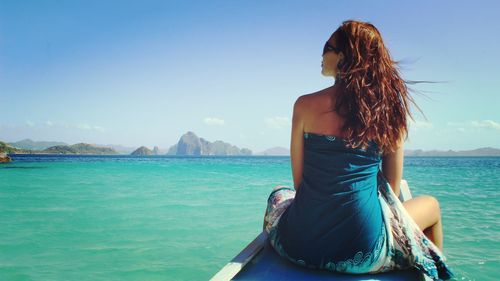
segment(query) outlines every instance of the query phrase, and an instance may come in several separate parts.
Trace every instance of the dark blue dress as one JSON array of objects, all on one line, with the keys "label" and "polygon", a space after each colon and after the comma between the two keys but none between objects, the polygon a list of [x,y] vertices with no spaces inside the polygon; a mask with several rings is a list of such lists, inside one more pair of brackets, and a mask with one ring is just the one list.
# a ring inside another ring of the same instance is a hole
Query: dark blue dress
[{"label": "dark blue dress", "polygon": [[427,239],[406,211],[383,176],[380,169],[381,157],[377,144],[372,141],[367,149],[347,148],[345,139],[312,133],[304,133],[304,155],[303,176],[297,192],[292,188],[278,185],[269,196],[265,228],[269,235],[271,244],[279,254],[293,262],[307,267],[352,273],[372,273],[414,267],[436,280],[450,278],[452,273],[444,262],[446,258],[433,243]]},{"label": "dark blue dress", "polygon": [[328,261],[336,261],[347,260],[360,251],[364,254],[373,252],[379,244],[379,238],[383,236],[383,226],[381,206],[378,200],[377,183],[377,175],[381,158],[376,151],[376,146],[366,151],[357,150],[347,151],[341,139],[333,138],[328,138],[314,134],[305,134],[303,179],[299,187],[294,201],[283,214],[279,222],[277,231],[284,250],[293,258],[302,260],[306,263],[321,265]]}]

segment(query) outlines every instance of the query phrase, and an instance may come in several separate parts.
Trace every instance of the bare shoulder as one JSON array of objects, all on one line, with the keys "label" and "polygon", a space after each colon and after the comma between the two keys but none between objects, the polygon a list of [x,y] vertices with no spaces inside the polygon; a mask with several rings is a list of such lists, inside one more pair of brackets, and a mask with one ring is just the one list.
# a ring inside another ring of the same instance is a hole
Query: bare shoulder
[{"label": "bare shoulder", "polygon": [[318,102],[319,100],[324,98],[325,94],[329,89],[330,88],[326,88],[319,91],[299,96],[295,102],[294,107],[295,110],[299,111],[303,111],[310,107],[314,104]]},{"label": "bare shoulder", "polygon": [[296,100],[293,107],[294,115],[297,115],[302,113],[307,107],[308,99],[308,94],[300,96],[296,99]]},{"label": "bare shoulder", "polygon": [[311,95],[314,95],[312,94],[306,94],[299,96],[295,102],[295,106],[299,107],[301,106],[305,106],[306,103],[311,99]]}]

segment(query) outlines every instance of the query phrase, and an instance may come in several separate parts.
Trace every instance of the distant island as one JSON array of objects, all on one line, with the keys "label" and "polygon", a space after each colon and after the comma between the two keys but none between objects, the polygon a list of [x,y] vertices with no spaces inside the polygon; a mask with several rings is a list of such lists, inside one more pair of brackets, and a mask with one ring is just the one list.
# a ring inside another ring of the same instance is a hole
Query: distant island
[{"label": "distant island", "polygon": [[62,145],[50,147],[41,151],[40,153],[47,154],[74,154],[95,155],[114,155],[119,154],[114,149],[106,147],[101,147],[89,144],[83,143],[79,143],[72,145]]},{"label": "distant island", "polygon": [[1,152],[0,155],[0,163],[7,163],[12,161],[10,157],[5,153]]},{"label": "distant island", "polygon": [[[222,156],[226,155],[243,156],[290,156],[290,152],[288,148],[282,147],[273,147],[257,153],[253,154],[251,150],[246,148],[239,148],[229,143],[218,140],[211,142],[201,137],[198,137],[193,131],[188,131],[180,137],[178,142],[162,152],[157,145],[152,149],[142,146],[135,149],[119,145],[98,145],[94,144],[80,143],[69,145],[63,142],[45,141],[34,141],[30,139],[26,139],[16,142],[7,143],[0,141],[0,153],[5,162],[9,155],[22,154],[51,154],[100,155],[124,155],[128,154],[134,156],[167,155],[197,155],[201,156],[205,155]],[[486,156],[500,156],[500,149],[489,147],[484,147],[471,150],[462,150],[458,151],[450,150],[405,150],[405,156],[410,157],[462,157],[473,156],[477,157]]]},{"label": "distant island", "polygon": [[[222,141],[218,140],[211,142],[203,138],[199,137],[192,131],[188,131],[180,137],[178,142],[170,147],[165,155],[188,156],[188,155],[195,156],[213,155],[213,156],[236,155],[252,155],[252,151],[245,148],[238,148],[238,147]],[[141,146],[131,153],[132,156],[140,156],[161,155],[160,150],[156,145],[152,150],[144,146]]]},{"label": "distant island", "polygon": [[148,148],[144,146],[141,146],[131,153],[131,155],[136,156],[142,156],[155,155],[159,155],[159,149],[156,145],[153,150],[151,150]]},{"label": "distant island", "polygon": [[1,142],[0,140],[0,153],[9,154],[17,154],[21,152],[22,154],[23,149],[19,149],[12,146],[4,142]]},{"label": "distant island", "polygon": [[9,154],[73,154],[96,155],[114,155],[118,154],[114,149],[106,147],[102,147],[94,145],[83,143],[79,143],[72,145],[58,145],[39,150],[33,149],[26,149],[15,147],[9,144],[0,141],[0,151]]},{"label": "distant island", "polygon": [[[7,143],[9,145],[15,148],[23,150],[32,151],[32,153],[37,153],[37,151],[42,151],[45,149],[56,146],[69,146],[69,144],[63,142],[51,141],[34,141],[30,139],[24,139],[20,141]],[[92,146],[105,148],[106,147],[114,149],[116,153],[121,154],[129,154],[136,149],[134,148],[118,145],[110,145],[88,144]]]},{"label": "distant island", "polygon": [[256,154],[256,155],[267,156],[289,156],[290,154],[290,152],[288,148],[282,147],[272,147]]},{"label": "distant island", "polygon": [[500,149],[489,147],[483,147],[485,148],[480,148],[472,150],[455,151],[451,150],[443,151],[437,150],[433,150],[425,151],[420,149],[414,150],[405,150],[404,155],[407,156],[439,157],[439,156],[448,157],[455,157],[478,156],[500,156]]},{"label": "distant island", "polygon": [[[404,150],[404,156],[411,157],[465,157],[470,156],[474,157],[489,156],[500,156],[500,149],[489,147],[485,147],[471,150],[464,150],[460,151],[448,150],[447,151],[441,150],[429,150],[427,151],[419,149],[413,150]],[[281,147],[274,147],[265,150],[256,154],[256,155],[269,156],[289,156],[290,152],[287,148]]]},{"label": "distant island", "polygon": [[252,155],[252,151],[248,149],[244,148],[241,149],[235,146],[225,142],[219,140],[212,142],[207,141],[203,138],[199,138],[194,132],[190,131],[181,136],[177,144],[170,147],[167,153],[167,155],[234,155]]},{"label": "distant island", "polygon": [[34,141],[30,139],[23,139],[23,140],[11,143],[7,143],[13,147],[22,149],[31,150],[43,150],[50,147],[57,146],[67,145],[69,144],[63,142],[45,141]]},{"label": "distant island", "polygon": [[[77,155],[114,155],[121,154],[112,147],[127,148],[122,146],[100,145],[81,143],[70,145],[60,142],[47,142],[45,141],[39,142],[27,139],[21,141],[10,143],[0,142],[0,153],[3,152],[6,156],[14,154],[59,154],[68,155],[72,154]],[[194,132],[189,131],[180,137],[179,141],[168,149],[167,155],[212,155],[216,156],[229,155],[252,155],[251,149],[241,148],[228,143],[218,140],[211,142],[203,138],[198,137]],[[138,156],[161,155],[160,150],[156,145],[152,150],[144,146],[142,146],[129,153],[133,156]]]}]

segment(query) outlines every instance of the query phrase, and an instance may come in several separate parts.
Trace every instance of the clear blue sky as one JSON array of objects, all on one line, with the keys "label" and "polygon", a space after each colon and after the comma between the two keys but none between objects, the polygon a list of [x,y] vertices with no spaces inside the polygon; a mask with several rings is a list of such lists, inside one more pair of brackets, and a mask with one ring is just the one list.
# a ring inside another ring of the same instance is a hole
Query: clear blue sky
[{"label": "clear blue sky", "polygon": [[422,84],[413,87],[426,93],[430,99],[414,95],[428,119],[417,113],[406,147],[410,149],[470,149],[487,146],[500,148],[500,100],[499,93],[500,5],[495,1],[423,1],[413,2],[391,1],[170,1],[0,1],[0,140],[15,141],[25,138],[60,141],[71,143],[82,142],[167,148],[189,129],[209,141],[222,140],[257,152],[273,146],[289,147],[292,106],[297,97],[333,85],[332,78],[320,76],[322,45],[343,20],[356,19],[371,22],[379,29],[394,59],[405,61],[402,72],[404,79],[442,81],[438,84]]}]

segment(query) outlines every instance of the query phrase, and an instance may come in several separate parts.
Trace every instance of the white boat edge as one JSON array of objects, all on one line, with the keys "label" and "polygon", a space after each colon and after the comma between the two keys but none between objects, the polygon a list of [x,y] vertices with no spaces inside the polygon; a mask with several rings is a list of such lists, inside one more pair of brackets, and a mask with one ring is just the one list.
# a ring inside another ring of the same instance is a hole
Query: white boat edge
[{"label": "white boat edge", "polygon": [[[219,271],[209,280],[212,281],[223,281],[230,280],[240,272],[250,260],[254,257],[260,252],[267,242],[268,234],[264,231],[263,231],[251,242],[236,256]],[[408,184],[406,180],[401,180],[400,187],[400,192],[399,199],[403,202],[412,198],[412,196]],[[425,276],[425,280],[432,280],[426,276]]]}]

